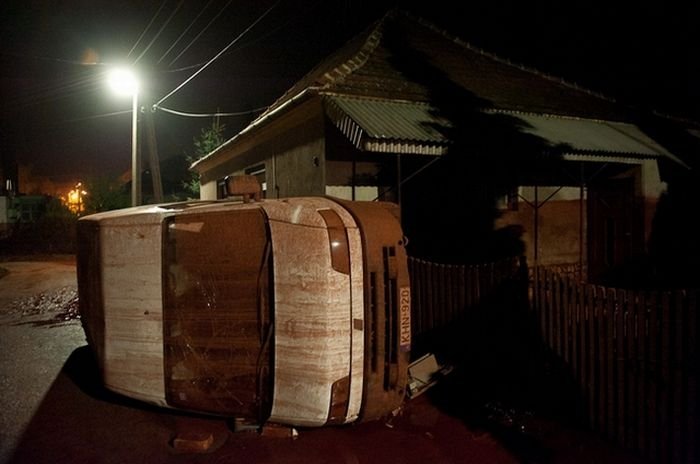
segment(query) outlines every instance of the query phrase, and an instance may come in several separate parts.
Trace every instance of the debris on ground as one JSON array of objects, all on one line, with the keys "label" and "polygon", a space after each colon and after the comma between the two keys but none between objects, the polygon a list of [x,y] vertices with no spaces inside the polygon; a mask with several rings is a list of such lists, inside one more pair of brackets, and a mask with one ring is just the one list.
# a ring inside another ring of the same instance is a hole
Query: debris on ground
[{"label": "debris on ground", "polygon": [[173,440],[172,445],[175,450],[182,453],[205,453],[210,449],[214,442],[214,435],[210,432],[189,431],[179,433]]},{"label": "debris on ground", "polygon": [[533,422],[534,414],[532,411],[518,409],[506,406],[499,402],[493,401],[485,404],[484,408],[486,415],[486,420],[490,423],[509,429],[515,430],[519,432],[529,432],[528,425]]},{"label": "debris on ground", "polygon": [[260,431],[260,435],[266,437],[285,438],[298,439],[298,432],[296,428],[278,424],[270,423],[266,423],[261,427]]},{"label": "debris on ground", "polygon": [[[47,325],[53,326],[66,323],[80,319],[78,299],[78,294],[76,288],[68,286],[54,291],[44,292],[28,297],[18,299],[11,302],[7,310],[8,314],[18,315],[22,317],[33,318],[25,323],[38,326]],[[35,319],[36,315],[41,318]]]},{"label": "debris on ground", "polygon": [[235,418],[229,422],[229,427],[234,433],[249,432],[259,432],[261,427],[259,423],[243,418]]},{"label": "debris on ground", "polygon": [[449,374],[452,370],[452,366],[440,366],[434,354],[428,353],[411,363],[408,368],[409,374],[409,381],[407,391],[409,398],[415,398],[433,386],[443,377]]}]

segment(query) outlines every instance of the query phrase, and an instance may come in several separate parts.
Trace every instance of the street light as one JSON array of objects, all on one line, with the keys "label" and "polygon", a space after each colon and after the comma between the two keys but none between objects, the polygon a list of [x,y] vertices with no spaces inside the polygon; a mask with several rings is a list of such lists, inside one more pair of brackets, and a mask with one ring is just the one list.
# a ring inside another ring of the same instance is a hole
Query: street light
[{"label": "street light", "polygon": [[132,206],[138,206],[141,202],[141,174],[140,170],[141,164],[138,151],[138,92],[139,88],[138,81],[134,73],[126,69],[114,69],[109,76],[109,84],[116,93],[120,95],[132,95],[132,179],[131,194]]}]

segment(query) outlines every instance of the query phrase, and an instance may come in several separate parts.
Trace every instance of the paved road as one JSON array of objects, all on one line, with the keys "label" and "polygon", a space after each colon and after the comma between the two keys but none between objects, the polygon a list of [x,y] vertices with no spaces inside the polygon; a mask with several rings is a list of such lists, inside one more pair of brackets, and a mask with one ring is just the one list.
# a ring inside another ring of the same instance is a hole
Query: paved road
[{"label": "paved road", "polygon": [[58,311],[46,297],[75,293],[76,279],[74,259],[58,257],[52,262],[26,261],[0,263],[0,268],[8,272],[0,280],[0,392],[0,462],[6,462],[55,379],[59,374],[66,360],[74,350],[86,343],[79,321],[67,321],[53,320]]},{"label": "paved road", "polygon": [[[62,321],[60,309],[75,290],[75,268],[71,260],[57,262],[12,262],[0,263],[9,273],[0,279],[0,385],[2,389],[0,396],[0,463],[162,463],[177,462],[290,463],[525,463],[606,463],[639,464],[643,462],[608,445],[591,434],[540,418],[530,417],[527,422],[510,423],[508,416],[489,423],[474,424],[453,404],[453,395],[462,393],[464,385],[438,385],[419,397],[409,401],[398,415],[386,421],[300,431],[297,439],[261,436],[255,432],[234,432],[231,422],[225,419],[191,415],[151,407],[108,393],[101,387],[98,374],[78,321]],[[172,447],[173,438],[186,433],[210,434],[215,441],[207,454],[183,454]]]}]

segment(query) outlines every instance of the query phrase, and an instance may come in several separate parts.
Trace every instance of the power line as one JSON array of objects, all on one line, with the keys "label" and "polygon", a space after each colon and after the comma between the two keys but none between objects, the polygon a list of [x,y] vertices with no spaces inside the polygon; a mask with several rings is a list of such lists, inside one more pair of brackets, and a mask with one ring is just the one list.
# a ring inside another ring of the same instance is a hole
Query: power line
[{"label": "power line", "polygon": [[82,121],[97,119],[120,115],[129,113],[133,113],[131,109],[127,110],[106,113],[79,118],[76,118],[62,121],[65,123],[81,122]]},{"label": "power line", "polygon": [[75,60],[71,60],[65,59],[46,56],[34,55],[12,53],[1,51],[0,55],[9,56],[19,58],[41,61],[49,61],[68,64],[88,67],[93,66],[111,66],[111,63],[97,62],[89,63]]},{"label": "power line", "polygon": [[161,62],[179,42],[190,29],[197,21],[199,18],[207,9],[213,0],[209,0],[199,13],[184,31],[180,35],[166,51],[157,62],[156,64],[160,64]]},{"label": "power line", "polygon": [[[269,30],[264,34],[240,45],[234,49],[236,50],[240,50],[252,45],[273,35],[286,27],[293,22],[299,19],[302,15],[299,14],[286,20],[278,26]],[[181,72],[197,68],[205,64],[207,62],[200,62],[198,63],[173,69],[168,69],[160,70],[161,73],[170,73]],[[321,2],[317,1],[312,5],[315,6]],[[172,65],[174,61],[170,63]]]},{"label": "power line", "polygon": [[[86,91],[96,90],[99,86],[100,79],[93,75],[67,79],[53,83],[35,86],[23,92],[19,92],[6,100],[4,105],[14,105],[27,107],[63,98],[68,98]],[[22,104],[18,104],[21,100]]]},{"label": "power line", "polygon": [[133,46],[127,55],[127,59],[132,54],[144,36],[151,26],[166,4],[168,0],[164,0],[154,15]]},{"label": "power line", "polygon": [[232,0],[229,0],[226,4],[192,40],[167,66],[172,66],[194,43],[213,23],[228,7],[232,2]]},{"label": "power line", "polygon": [[184,0],[180,0],[180,1],[176,7],[152,39],[146,47],[142,52],[136,59],[134,62],[135,65],[145,55],[153,44],[158,38],[167,25],[169,24],[173,17],[179,10],[183,4]]},{"label": "power line", "polygon": [[206,113],[208,114],[201,113],[197,113],[185,112],[172,109],[160,106],[157,106],[157,109],[176,115],[188,117],[195,117],[199,118],[208,117],[228,117],[249,115],[266,110],[269,106],[265,106],[245,111],[237,112],[228,112]]},{"label": "power line", "polygon": [[281,0],[278,0],[240,34],[210,60],[198,70],[182,83],[152,106],[157,108],[161,103],[178,91],[222,55],[265,17],[279,4]]}]

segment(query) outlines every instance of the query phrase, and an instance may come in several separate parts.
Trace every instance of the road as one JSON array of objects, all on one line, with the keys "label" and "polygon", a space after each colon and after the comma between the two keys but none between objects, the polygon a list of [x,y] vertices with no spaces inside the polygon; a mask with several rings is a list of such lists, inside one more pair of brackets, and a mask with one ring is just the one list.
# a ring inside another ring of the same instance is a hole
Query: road
[{"label": "road", "polygon": [[53,381],[59,374],[65,361],[74,350],[86,343],[79,320],[62,321],[53,319],[58,313],[45,298],[49,295],[64,294],[76,291],[76,278],[74,260],[69,257],[56,257],[51,261],[2,262],[0,268],[8,272],[0,280],[0,371],[0,412],[0,462],[6,462],[51,386]]},{"label": "road", "polygon": [[[57,260],[0,262],[0,268],[7,271],[0,279],[0,384],[3,390],[0,396],[0,463],[141,463],[199,462],[284,463],[573,463],[609,463],[640,464],[644,462],[611,446],[589,433],[530,415],[505,414],[477,424],[450,404],[455,385],[447,388],[440,384],[406,403],[396,415],[387,420],[346,426],[298,430],[298,438],[263,436],[256,432],[234,432],[233,423],[225,418],[199,416],[147,406],[107,392],[102,387],[79,321],[68,317],[75,302],[75,266],[73,260],[62,258]],[[173,448],[173,439],[189,435],[212,436],[213,443],[206,453],[187,453]],[[273,429],[280,436],[289,431]]]}]

